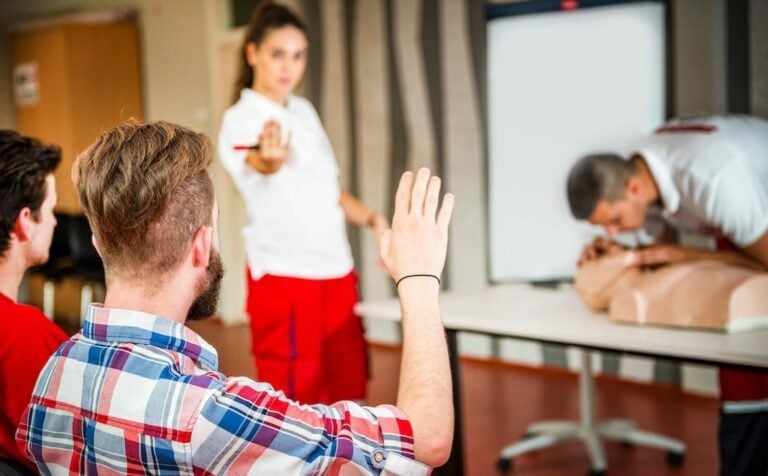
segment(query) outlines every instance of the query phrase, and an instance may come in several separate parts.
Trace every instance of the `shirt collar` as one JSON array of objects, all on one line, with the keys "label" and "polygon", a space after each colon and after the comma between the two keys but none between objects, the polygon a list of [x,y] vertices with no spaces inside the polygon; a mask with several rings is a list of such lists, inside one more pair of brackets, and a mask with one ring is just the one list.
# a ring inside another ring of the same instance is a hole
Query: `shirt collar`
[{"label": "shirt collar", "polygon": [[241,92],[241,99],[246,102],[276,111],[284,112],[293,110],[294,100],[293,101],[294,96],[290,94],[288,95],[285,106],[250,88],[244,88]]},{"label": "shirt collar", "polygon": [[175,321],[158,316],[138,311],[110,308],[106,308],[99,304],[91,304],[85,317],[82,332],[83,336],[92,340],[110,342],[122,342],[149,345],[181,353],[199,363],[205,370],[218,371],[218,356],[216,350],[199,335],[187,327]]},{"label": "shirt collar", "polygon": [[672,178],[670,170],[655,151],[648,149],[640,149],[635,153],[642,157],[649,169],[658,189],[662,204],[662,215],[667,216],[674,215],[678,211],[680,204],[680,194]]}]

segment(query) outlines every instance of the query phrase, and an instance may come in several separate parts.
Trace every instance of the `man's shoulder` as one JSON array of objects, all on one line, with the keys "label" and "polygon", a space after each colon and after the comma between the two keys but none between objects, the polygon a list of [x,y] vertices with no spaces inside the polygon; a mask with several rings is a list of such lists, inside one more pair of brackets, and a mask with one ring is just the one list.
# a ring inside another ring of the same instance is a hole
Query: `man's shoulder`
[{"label": "man's shoulder", "polygon": [[7,334],[9,330],[18,333],[26,332],[33,329],[45,329],[58,328],[41,310],[33,306],[21,303],[4,300],[0,305],[0,313],[3,318],[5,332],[0,333],[0,338]]}]

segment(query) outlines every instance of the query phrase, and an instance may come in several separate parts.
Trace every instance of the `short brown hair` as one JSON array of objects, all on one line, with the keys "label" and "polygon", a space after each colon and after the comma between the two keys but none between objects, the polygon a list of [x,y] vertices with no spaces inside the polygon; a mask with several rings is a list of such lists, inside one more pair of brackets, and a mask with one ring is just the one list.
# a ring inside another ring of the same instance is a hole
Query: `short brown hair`
[{"label": "short brown hair", "polygon": [[78,157],[73,168],[73,180],[78,191],[80,201],[96,238],[108,277],[115,275],[123,277],[133,276],[158,277],[176,268],[183,260],[199,227],[211,224],[214,195],[212,182],[207,170],[212,160],[212,146],[207,136],[168,122],[141,123],[129,122],[104,133]]}]

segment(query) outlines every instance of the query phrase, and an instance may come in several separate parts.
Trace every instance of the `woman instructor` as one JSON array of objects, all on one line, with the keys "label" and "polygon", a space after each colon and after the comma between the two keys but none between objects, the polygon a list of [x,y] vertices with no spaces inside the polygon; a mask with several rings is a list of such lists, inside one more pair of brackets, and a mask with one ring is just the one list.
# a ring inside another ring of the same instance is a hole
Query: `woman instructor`
[{"label": "woman instructor", "polygon": [[268,382],[291,398],[304,402],[332,402],[344,399],[364,399],[367,379],[367,351],[360,319],[352,310],[357,300],[357,280],[346,230],[346,222],[372,228],[377,240],[389,225],[384,217],[340,188],[338,166],[329,140],[316,111],[309,101],[292,93],[305,73],[308,42],[305,24],[291,11],[278,3],[266,2],[257,8],[246,31],[235,102],[224,114],[218,140],[219,156],[247,206],[248,224],[243,228],[248,266],[248,292],[246,308],[249,315],[252,334],[252,350],[259,380]]}]

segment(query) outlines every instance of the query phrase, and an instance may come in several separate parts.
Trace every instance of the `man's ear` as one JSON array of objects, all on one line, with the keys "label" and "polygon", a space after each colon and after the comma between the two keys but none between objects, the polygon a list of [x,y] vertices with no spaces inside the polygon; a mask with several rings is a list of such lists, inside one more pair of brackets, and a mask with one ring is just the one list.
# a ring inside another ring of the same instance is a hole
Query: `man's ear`
[{"label": "man's ear", "polygon": [[626,180],[625,187],[625,197],[629,198],[630,197],[634,197],[639,195],[641,190],[641,184],[639,179],[635,177],[632,177]]},{"label": "man's ear", "polygon": [[91,239],[93,245],[98,255],[102,258],[104,258],[103,257],[96,239],[94,234],[92,234]]},{"label": "man's ear", "polygon": [[196,267],[207,268],[210,258],[212,243],[213,228],[209,226],[201,226],[194,235],[193,239],[191,252],[192,254],[192,264]]},{"label": "man's ear", "polygon": [[14,235],[18,241],[27,241],[31,239],[31,228],[34,218],[29,207],[24,207],[19,213],[10,234]]}]

